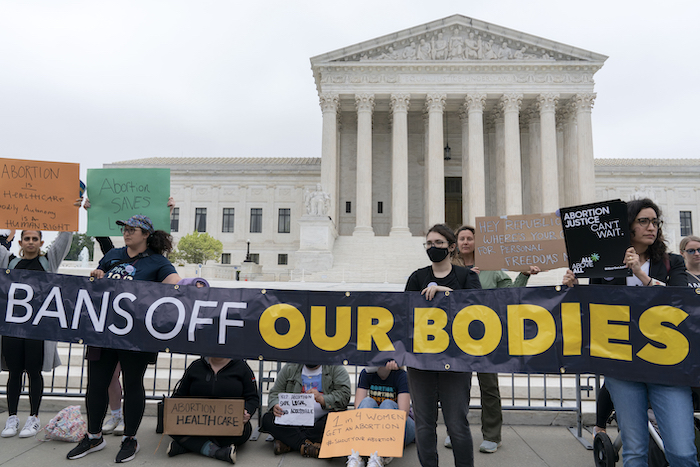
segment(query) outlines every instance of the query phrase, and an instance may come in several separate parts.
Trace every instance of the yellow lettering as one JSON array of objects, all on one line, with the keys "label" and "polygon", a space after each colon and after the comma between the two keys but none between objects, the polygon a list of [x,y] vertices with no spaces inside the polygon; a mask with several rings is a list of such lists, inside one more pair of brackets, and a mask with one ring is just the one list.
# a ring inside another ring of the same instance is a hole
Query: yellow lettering
[{"label": "yellow lettering", "polygon": [[[452,330],[453,339],[461,350],[469,355],[480,356],[486,355],[494,351],[500,343],[502,336],[502,327],[501,322],[496,312],[488,307],[481,305],[473,305],[464,308],[458,312],[453,321]],[[474,321],[479,321],[483,323],[485,330],[483,337],[479,339],[473,339],[469,332],[469,326]]]},{"label": "yellow lettering", "polygon": [[[507,310],[509,351],[511,355],[535,355],[543,353],[553,345],[556,337],[556,327],[554,319],[550,312],[541,306],[529,304],[522,304],[518,305],[508,305]],[[533,338],[525,339],[525,320],[533,321],[537,327],[537,333]]]},{"label": "yellow lettering", "polygon": [[[372,341],[375,342],[379,351],[391,351],[395,350],[393,345],[387,334],[393,328],[394,322],[394,316],[390,311],[382,307],[358,307],[358,315],[357,350],[364,351],[372,351]],[[372,322],[376,320],[376,325]]]},{"label": "yellow lettering", "polygon": [[663,348],[648,343],[636,354],[640,358],[653,364],[664,365],[675,365],[683,361],[689,353],[689,343],[685,336],[677,330],[663,325],[663,323],[669,323],[677,327],[689,314],[678,308],[665,305],[648,308],[639,318],[639,328],[643,335],[653,341],[660,344]]},{"label": "yellow lettering", "polygon": [[[306,325],[303,315],[298,309],[288,304],[277,304],[269,307],[264,311],[259,320],[259,330],[265,342],[272,347],[279,349],[289,349],[299,344],[305,335]],[[289,323],[289,331],[285,334],[279,334],[275,328],[275,324],[278,319],[286,319]]]},{"label": "yellow lettering", "polygon": [[447,323],[447,315],[444,310],[437,308],[414,308],[414,323],[413,352],[418,353],[440,353],[446,350],[449,345],[449,336],[444,329]]},{"label": "yellow lettering", "polygon": [[351,308],[346,306],[340,307],[336,307],[336,328],[333,337],[327,335],[326,328],[326,307],[320,306],[311,306],[310,321],[310,335],[313,343],[320,349],[327,351],[336,351],[341,349],[349,342],[351,335]]},{"label": "yellow lettering", "polygon": [[582,328],[580,310],[580,303],[561,303],[562,334],[563,348],[563,355],[581,355],[582,343]]},{"label": "yellow lettering", "polygon": [[590,355],[593,357],[599,357],[619,360],[632,361],[632,348],[630,344],[612,343],[609,341],[612,339],[624,341],[629,341],[629,325],[610,324],[610,321],[616,321],[629,322],[630,318],[630,310],[628,306],[616,305],[589,304],[590,316]]}]

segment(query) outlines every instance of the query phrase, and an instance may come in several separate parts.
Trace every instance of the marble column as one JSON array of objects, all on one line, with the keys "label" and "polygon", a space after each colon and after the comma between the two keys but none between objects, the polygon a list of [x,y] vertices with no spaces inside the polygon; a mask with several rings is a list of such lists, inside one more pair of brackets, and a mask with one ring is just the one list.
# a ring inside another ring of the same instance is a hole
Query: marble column
[{"label": "marble column", "polygon": [[530,108],[528,113],[529,148],[529,174],[525,173],[525,178],[529,178],[529,213],[542,213],[542,200],[543,196],[542,189],[542,166],[541,123],[540,114],[536,108]]},{"label": "marble column", "polygon": [[555,112],[559,94],[551,93],[538,95],[537,104],[540,113],[541,157],[541,194],[542,200],[541,211],[536,212],[555,212],[559,207],[559,185],[557,162],[556,125]]},{"label": "marble column", "polygon": [[595,93],[582,93],[574,96],[574,100],[576,107],[577,131],[578,170],[579,190],[579,203],[584,204],[595,202],[596,198],[595,191],[595,175],[592,132],[591,111],[596,95]]},{"label": "marble column", "polygon": [[579,188],[577,146],[577,127],[575,107],[571,101],[567,104],[564,116],[563,147],[564,152],[562,169],[564,182],[564,197],[562,201],[562,206],[565,207],[577,205],[580,198],[579,192]]},{"label": "marble column", "polygon": [[486,93],[475,93],[466,95],[465,104],[467,115],[468,130],[467,159],[462,162],[462,192],[468,199],[463,199],[463,223],[475,226],[475,218],[486,216],[486,181],[484,152],[484,135],[483,112],[486,99]]},{"label": "marble column", "polygon": [[390,105],[393,119],[392,128],[392,222],[390,236],[412,236],[408,225],[408,188],[409,184],[408,175],[408,111],[410,100],[410,94],[391,94]]},{"label": "marble column", "polygon": [[357,134],[356,199],[356,224],[352,235],[374,235],[372,224],[372,115],[374,107],[374,94],[356,94],[355,98],[358,123]]},{"label": "marble column", "polygon": [[564,164],[563,160],[564,154],[564,138],[565,116],[560,107],[555,113],[556,127],[557,160],[559,177],[559,200],[560,206],[564,206],[565,198],[565,187],[563,170]]},{"label": "marble column", "polygon": [[500,103],[504,117],[504,152],[505,174],[505,215],[515,215],[522,214],[522,195],[521,164],[519,124],[519,112],[522,101],[522,94],[512,93],[502,95]]},{"label": "marble column", "polygon": [[338,162],[338,147],[337,143],[338,125],[337,126],[339,103],[339,98],[338,94],[325,93],[320,95],[320,105],[322,109],[323,120],[322,129],[322,148],[321,171],[321,183],[323,191],[330,195],[330,209],[329,214],[334,224],[338,224],[338,180],[337,176]]},{"label": "marble column", "polygon": [[445,194],[443,138],[443,114],[446,98],[446,94],[428,94],[426,98],[426,108],[428,115],[428,135],[429,139],[428,146],[428,179],[427,194],[428,198],[427,209],[427,225],[431,226],[435,224],[445,222]]},{"label": "marble column", "polygon": [[493,120],[494,132],[494,146],[492,150],[495,162],[493,165],[495,172],[496,216],[504,216],[506,212],[505,184],[506,180],[505,174],[506,170],[505,159],[504,130],[504,120],[502,111],[498,110],[494,112]]}]

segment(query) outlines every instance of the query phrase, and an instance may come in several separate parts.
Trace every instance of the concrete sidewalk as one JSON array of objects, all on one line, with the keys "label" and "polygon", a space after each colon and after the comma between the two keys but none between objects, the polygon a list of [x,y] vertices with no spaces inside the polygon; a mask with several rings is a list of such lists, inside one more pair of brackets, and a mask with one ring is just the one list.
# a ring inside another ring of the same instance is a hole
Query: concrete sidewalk
[{"label": "concrete sidewalk", "polygon": [[[585,449],[565,426],[505,425],[503,429],[503,446],[494,454],[475,453],[475,467],[513,466],[524,467],[560,466],[575,467],[590,467],[594,463],[593,452]],[[106,435],[107,447],[101,451],[89,455],[81,459],[70,461],[65,456],[75,444],[54,441],[41,442],[32,438],[26,439],[12,438],[0,439],[0,466],[42,467],[46,466],[57,467],[68,466],[75,467],[113,465],[120,443],[120,437]],[[224,466],[223,462],[190,453],[171,458],[167,457],[166,452],[170,437],[155,434],[156,418],[146,415],[140,428],[138,437],[140,450],[135,459],[127,464],[133,466],[143,465],[168,467],[197,465],[203,467]],[[259,467],[289,467],[314,465],[342,467],[346,459],[316,460],[303,458],[297,453],[290,453],[280,456],[273,455],[272,443],[265,441],[266,435],[262,434],[257,441],[249,441],[239,449],[237,464]],[[420,467],[414,443],[405,450],[403,458],[396,458],[390,465],[394,467]],[[438,430],[440,465],[453,467],[454,461],[451,450],[443,447],[442,443],[446,435],[445,425],[439,423]],[[480,427],[472,424],[472,429],[476,451],[481,441]],[[56,413],[40,413],[41,422],[45,425]],[[4,425],[8,413],[0,413],[0,425]],[[20,429],[28,414],[23,411],[20,415]]]}]

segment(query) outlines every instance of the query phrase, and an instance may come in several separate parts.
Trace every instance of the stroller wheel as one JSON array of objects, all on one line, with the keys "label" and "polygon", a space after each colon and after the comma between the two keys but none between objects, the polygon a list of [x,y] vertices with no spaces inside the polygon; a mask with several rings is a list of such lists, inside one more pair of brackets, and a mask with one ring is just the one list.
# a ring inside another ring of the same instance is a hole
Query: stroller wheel
[{"label": "stroller wheel", "polygon": [[594,437],[593,448],[596,467],[614,467],[617,460],[617,454],[608,435],[604,432],[600,432]]}]

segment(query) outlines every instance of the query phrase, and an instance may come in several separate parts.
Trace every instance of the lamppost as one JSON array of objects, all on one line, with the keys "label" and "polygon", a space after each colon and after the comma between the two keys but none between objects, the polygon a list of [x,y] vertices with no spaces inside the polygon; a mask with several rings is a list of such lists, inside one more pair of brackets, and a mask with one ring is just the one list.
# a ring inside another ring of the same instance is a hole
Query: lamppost
[{"label": "lamppost", "polygon": [[247,242],[247,247],[246,258],[244,262],[252,262],[250,254],[250,239],[248,239]]}]

